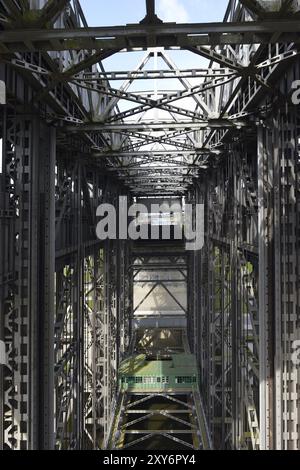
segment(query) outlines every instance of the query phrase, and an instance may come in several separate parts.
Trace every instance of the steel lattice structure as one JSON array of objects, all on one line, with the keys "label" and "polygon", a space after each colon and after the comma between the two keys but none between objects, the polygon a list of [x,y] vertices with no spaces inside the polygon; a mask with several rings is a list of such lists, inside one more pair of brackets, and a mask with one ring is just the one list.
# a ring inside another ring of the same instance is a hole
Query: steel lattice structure
[{"label": "steel lattice structure", "polygon": [[[0,0],[0,78],[6,85],[6,102],[1,104],[2,165],[0,172],[0,337],[6,348],[5,364],[0,364],[0,449],[101,449],[109,447],[118,402],[116,377],[119,363],[132,345],[133,290],[136,254],[128,240],[99,240],[95,234],[97,205],[104,202],[116,205],[120,196],[127,196],[129,201],[144,197],[185,197],[186,202],[205,204],[205,248],[184,255],[188,289],[187,328],[190,346],[198,361],[204,410],[213,447],[229,449],[299,449],[299,418],[300,370],[292,359],[295,342],[300,340],[299,240],[300,235],[299,108],[292,101],[294,81],[300,79],[299,40],[299,1],[230,0],[223,22],[191,24],[162,23],[155,13],[155,0],[146,0],[147,15],[139,24],[107,27],[88,27],[79,0]],[[144,50],[144,55],[134,70],[106,71],[101,61],[120,51],[127,51]],[[206,60],[207,66],[183,69],[174,64],[169,49],[187,50]],[[133,91],[141,80],[162,82],[162,89]],[[153,57],[165,66],[150,71],[146,66]],[[174,263],[183,258],[177,248],[169,257]],[[164,90],[167,80],[176,80],[177,89]],[[138,254],[144,260],[151,257],[146,252]]]}]

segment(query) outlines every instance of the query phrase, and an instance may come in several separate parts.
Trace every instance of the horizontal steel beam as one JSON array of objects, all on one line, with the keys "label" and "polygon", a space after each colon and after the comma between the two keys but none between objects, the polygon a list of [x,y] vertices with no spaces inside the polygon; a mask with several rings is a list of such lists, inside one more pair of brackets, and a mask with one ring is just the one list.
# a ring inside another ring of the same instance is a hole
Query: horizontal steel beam
[{"label": "horizontal steel beam", "polygon": [[135,192],[135,196],[138,197],[145,197],[149,198],[156,197],[182,197],[186,192],[185,190],[179,191],[168,191],[160,192],[156,190],[155,191],[151,190],[139,190],[141,191],[136,190]]},{"label": "horizontal steel beam", "polygon": [[224,119],[209,119],[205,121],[193,122],[188,121],[178,122],[153,122],[131,123],[126,122],[117,124],[105,124],[96,122],[87,124],[69,125],[64,128],[66,131],[75,133],[82,132],[132,132],[132,131],[136,132],[153,131],[162,132],[176,130],[195,131],[209,127],[212,128],[224,128],[243,127],[249,124],[245,121],[238,121],[222,118]]},{"label": "horizontal steel beam", "polygon": [[147,181],[151,181],[160,180],[158,181],[165,180],[170,181],[187,179],[191,179],[194,177],[191,175],[184,175],[170,176],[166,174],[160,174],[162,175],[144,176],[133,175],[131,176],[124,176],[124,181],[133,181],[131,180],[138,181],[143,181],[143,180]]},{"label": "horizontal steel beam", "polygon": [[[149,412],[149,409],[139,409],[135,410],[125,410],[125,414],[144,414]],[[164,413],[173,414],[188,414],[190,410],[184,409],[181,410],[177,410],[163,411]],[[156,414],[154,413],[161,414],[162,410],[160,409],[151,409],[151,413]],[[137,282],[142,282],[140,281],[134,281]],[[149,282],[147,281],[146,281],[144,282]]]},{"label": "horizontal steel beam", "polygon": [[151,188],[158,189],[163,191],[167,189],[168,190],[169,190],[174,187],[174,190],[179,190],[185,188],[189,186],[189,184],[171,183],[164,183],[162,184],[154,183],[147,184],[149,183],[143,183],[137,182],[137,185],[133,184],[127,185],[131,188],[138,188],[147,189]]},{"label": "horizontal steel beam", "polygon": [[[136,166],[132,167],[123,166],[121,167],[109,167],[108,169],[111,171],[119,172],[119,168],[123,169],[127,172],[129,172],[133,170],[134,173],[130,173],[130,175],[149,175],[150,172],[150,177],[154,175],[161,175],[163,170],[164,176],[168,175],[173,176],[182,175],[182,166],[177,166],[174,170],[174,167],[170,168],[170,166],[162,168],[158,168],[152,167],[150,169],[147,167],[143,168],[143,167]],[[195,167],[191,169],[189,167],[189,175],[190,175],[194,174],[192,173],[196,171],[200,168],[196,166]],[[175,163],[177,162],[172,162]]]},{"label": "horizontal steel beam", "polygon": [[131,162],[125,165],[120,165],[128,168],[135,167],[141,167],[141,165],[146,165],[148,166],[144,168],[150,168],[153,164],[160,165],[165,165],[166,170],[170,164],[172,165],[176,165],[181,168],[186,167],[184,166],[189,165],[193,163],[190,161],[185,161],[177,160],[172,158],[168,159],[152,158],[146,158],[138,161]]},{"label": "horizontal steel beam", "polygon": [[107,80],[126,80],[130,79],[138,80],[161,79],[197,78],[212,78],[221,77],[234,74],[229,68],[223,68],[215,69],[211,68],[205,69],[198,69],[194,69],[172,70],[171,69],[161,70],[148,70],[126,71],[112,71],[92,73],[87,73],[74,77],[77,81],[88,82]]},{"label": "horizontal steel beam", "polygon": [[180,192],[181,196],[187,192],[187,188],[181,188],[177,189],[173,188],[167,188],[163,190],[161,188],[157,188],[153,187],[145,188],[133,187],[135,188],[130,188],[133,193],[137,196],[141,194],[154,195],[156,195],[159,191],[163,191],[165,193],[169,195],[172,195],[176,193],[179,194],[179,190]]},{"label": "horizontal steel beam", "polygon": [[158,185],[163,183],[167,185],[168,184],[189,184],[188,180],[194,178],[189,175],[185,176],[172,177],[165,177],[163,175],[153,178],[152,176],[139,178],[140,177],[129,179],[126,178],[128,177],[123,177],[126,179],[122,180],[130,183],[128,184],[133,184],[137,183],[138,184],[154,184]]},{"label": "horizontal steel beam", "polygon": [[228,44],[246,44],[278,42],[278,36],[273,33],[281,33],[280,42],[290,42],[299,41],[300,23],[297,18],[291,17],[290,19],[241,22],[229,22],[182,24],[165,23],[161,24],[145,25],[140,24],[110,27],[95,27],[60,29],[5,30],[0,33],[0,49],[1,53],[36,51],[78,50],[83,49],[93,50],[118,49],[132,50],[136,48],[161,47],[184,47],[201,45]]},{"label": "horizontal steel beam", "polygon": [[134,191],[138,191],[141,189],[149,190],[149,189],[157,191],[159,190],[163,190],[167,189],[168,190],[177,191],[178,189],[182,190],[186,190],[190,185],[184,185],[180,184],[176,185],[172,184],[166,184],[164,183],[163,185],[151,184],[138,184],[136,185],[132,184],[127,186]]},{"label": "horizontal steel beam", "polygon": [[186,430],[188,429],[182,429],[174,430],[176,429],[168,430],[152,430],[148,429],[148,430],[143,429],[137,430],[139,429],[134,429],[128,430],[129,429],[121,431],[127,434],[151,434],[155,435],[170,434],[192,434],[194,431],[192,429]]},{"label": "horizontal steel beam", "polygon": [[[127,174],[124,176],[146,176],[150,177],[158,175],[159,176],[163,175],[171,177],[176,176],[183,176],[182,172],[171,169],[165,168],[162,174],[162,172],[161,168],[157,169],[151,169],[150,173],[147,169],[148,168],[144,169],[139,167],[134,167],[133,171],[135,172],[133,173]],[[199,167],[189,170],[189,176],[193,175],[193,172],[197,171]],[[115,168],[110,167],[112,170],[118,172],[118,167],[113,167]],[[129,166],[126,172],[130,172],[131,168]],[[178,170],[182,170],[182,165],[180,168],[178,165]],[[186,175],[185,173],[184,176]]]},{"label": "horizontal steel beam", "polygon": [[156,158],[165,157],[195,157],[199,155],[206,155],[212,153],[220,153],[220,151],[213,151],[207,148],[208,149],[198,149],[194,151],[184,150],[178,150],[146,151],[126,151],[126,152],[115,150],[100,152],[94,152],[93,155],[95,157],[107,157],[130,158],[139,157],[137,158],[152,157]]},{"label": "horizontal steel beam", "polygon": [[124,165],[124,166],[110,168],[109,166],[107,169],[109,171],[120,171],[137,170],[150,171],[150,172],[155,170],[156,171],[160,170],[161,171],[167,171],[171,169],[180,169],[178,170],[187,169],[198,169],[201,167],[197,165],[170,165],[159,167],[152,167],[148,164],[149,165],[145,167],[139,166],[128,166]]}]

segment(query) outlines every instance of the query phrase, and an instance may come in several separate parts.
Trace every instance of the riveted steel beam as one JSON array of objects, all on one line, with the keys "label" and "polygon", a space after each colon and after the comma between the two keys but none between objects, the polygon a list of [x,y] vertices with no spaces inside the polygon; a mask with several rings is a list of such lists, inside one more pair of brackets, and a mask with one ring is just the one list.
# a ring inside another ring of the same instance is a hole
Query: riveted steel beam
[{"label": "riveted steel beam", "polygon": [[158,25],[133,25],[109,27],[96,27],[44,30],[28,30],[28,39],[24,31],[14,30],[2,31],[0,35],[0,50],[4,53],[34,51],[40,50],[49,51],[88,49],[93,50],[118,49],[134,50],[136,48],[159,47],[187,47],[220,44],[218,45],[233,44],[277,43],[277,38],[273,34],[281,32],[281,42],[291,42],[297,40],[300,29],[299,21],[293,18],[280,20],[266,21],[216,23],[172,24],[165,23]]}]

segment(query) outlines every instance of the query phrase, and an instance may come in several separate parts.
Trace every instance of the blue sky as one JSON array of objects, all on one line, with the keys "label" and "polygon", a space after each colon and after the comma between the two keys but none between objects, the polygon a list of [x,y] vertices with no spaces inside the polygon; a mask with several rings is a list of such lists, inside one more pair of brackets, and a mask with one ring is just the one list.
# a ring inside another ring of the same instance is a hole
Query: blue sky
[{"label": "blue sky", "polygon": [[[81,0],[81,4],[90,26],[119,25],[130,23],[138,23],[145,15],[145,0]],[[222,20],[229,0],[156,0],[156,10],[159,16],[165,21],[188,22],[209,22]]]}]

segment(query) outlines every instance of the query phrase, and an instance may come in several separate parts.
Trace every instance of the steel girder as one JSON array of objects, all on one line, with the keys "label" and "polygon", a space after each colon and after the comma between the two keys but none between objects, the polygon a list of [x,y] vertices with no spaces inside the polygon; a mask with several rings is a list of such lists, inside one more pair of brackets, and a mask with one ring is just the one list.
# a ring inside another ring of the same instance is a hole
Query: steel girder
[{"label": "steel girder", "polygon": [[168,24],[152,25],[133,25],[110,27],[97,27],[75,28],[69,31],[64,29],[45,30],[30,28],[30,36],[24,41],[24,31],[3,31],[0,35],[0,44],[2,53],[44,51],[78,50],[82,49],[91,50],[123,49],[130,50],[137,48],[158,47],[179,47],[183,48],[199,46],[252,44],[262,44],[277,43],[274,33],[281,33],[285,42],[292,42],[297,40],[300,29],[298,20],[292,17],[288,19],[262,21],[217,23],[181,24],[172,25]]},{"label": "steel girder", "polygon": [[68,126],[66,131],[73,132],[85,132],[89,131],[110,132],[115,132],[138,131],[142,132],[149,131],[157,132],[173,130],[181,130],[186,132],[190,132],[204,128],[210,127],[211,128],[231,128],[236,127],[240,128],[245,126],[245,121],[238,121],[231,119],[211,119],[206,121],[194,122],[185,121],[181,122],[164,122],[158,123],[154,122],[138,123],[125,122],[120,124],[107,124],[97,123]]},{"label": "steel girder", "polygon": [[6,196],[5,207],[11,211],[11,218],[7,233],[11,238],[11,242],[6,244],[1,255],[11,264],[12,274],[1,299],[7,357],[7,364],[3,371],[4,399],[1,429],[4,434],[4,448],[20,449],[53,448],[53,376],[54,372],[53,355],[54,327],[54,199],[55,130],[48,130],[46,125],[36,119],[23,118],[16,115],[13,109],[7,108],[4,118],[4,155],[2,175]]},{"label": "steel girder", "polygon": [[[194,151],[184,150],[164,150],[142,151],[144,150],[136,151],[132,151],[124,152],[120,150],[110,150],[99,152],[95,151],[93,154],[93,157],[108,157],[106,158],[113,157],[123,158],[142,157],[150,157],[152,156],[157,158],[162,157],[194,157],[202,155],[206,155],[211,153],[210,149],[195,149]],[[211,152],[217,154],[219,151]]]},{"label": "steel girder", "polygon": [[117,71],[110,71],[91,73],[86,73],[73,77],[76,79],[86,83],[93,82],[100,82],[104,80],[141,80],[164,79],[198,78],[207,78],[222,77],[234,74],[235,73],[228,68],[220,68],[202,69],[197,68],[193,69],[181,69],[176,70],[172,69],[152,70]]}]

